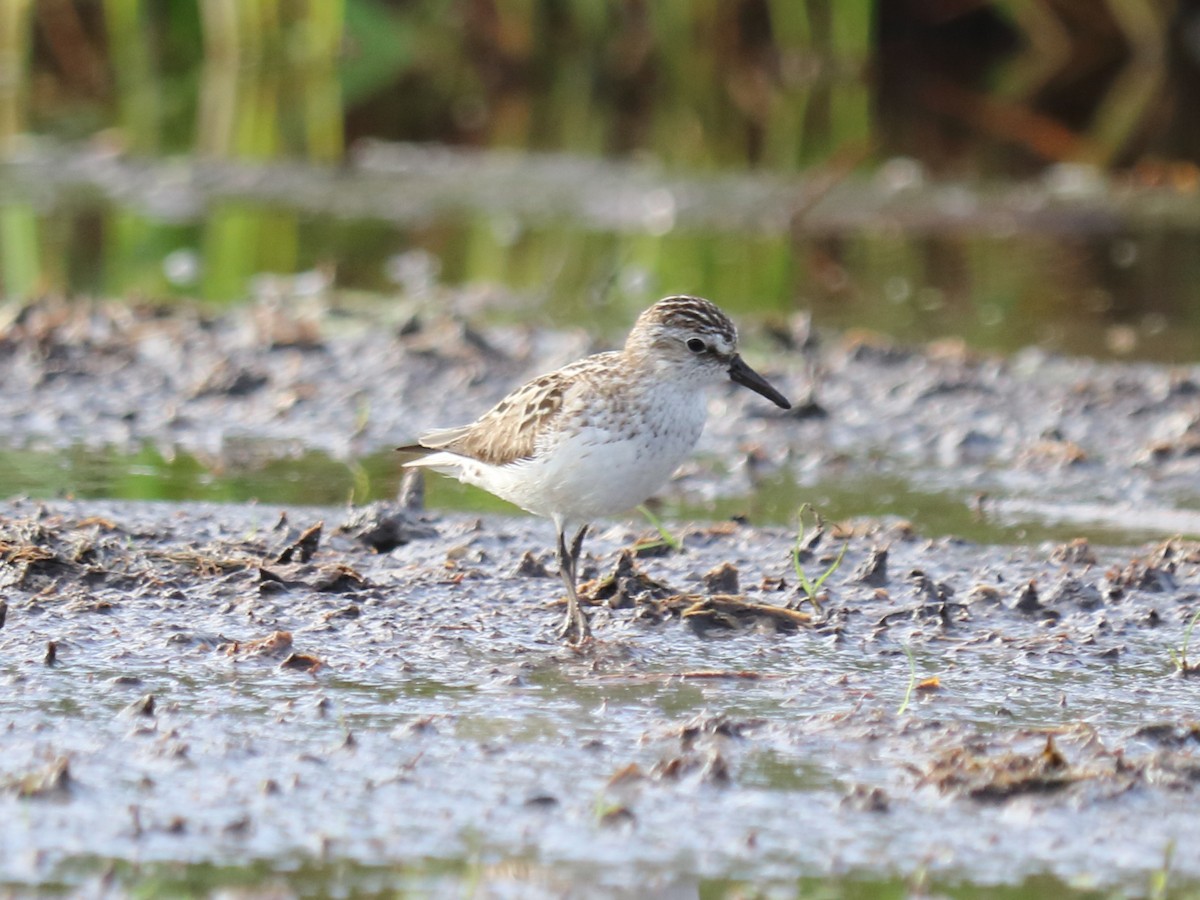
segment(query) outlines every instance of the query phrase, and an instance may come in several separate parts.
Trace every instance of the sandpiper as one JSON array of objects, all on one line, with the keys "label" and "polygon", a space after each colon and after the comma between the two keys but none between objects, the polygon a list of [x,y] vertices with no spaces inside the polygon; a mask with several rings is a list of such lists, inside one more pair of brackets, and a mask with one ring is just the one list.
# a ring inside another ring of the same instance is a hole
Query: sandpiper
[{"label": "sandpiper", "polygon": [[[579,604],[576,586],[577,569],[588,524],[595,519],[623,512],[639,504],[661,487],[697,443],[707,415],[703,387],[729,379],[751,389],[787,410],[791,403],[738,355],[736,327],[716,305],[699,297],[672,295],[641,313],[621,350],[592,355],[537,378],[512,392],[472,424],[423,433],[418,444],[399,449],[423,456],[404,465],[428,467],[477,486],[536,515],[551,519],[556,527],[559,570],[567,591],[568,608],[559,636],[578,644],[591,636],[587,617]],[[578,526],[573,538],[567,542],[568,529]]]}]

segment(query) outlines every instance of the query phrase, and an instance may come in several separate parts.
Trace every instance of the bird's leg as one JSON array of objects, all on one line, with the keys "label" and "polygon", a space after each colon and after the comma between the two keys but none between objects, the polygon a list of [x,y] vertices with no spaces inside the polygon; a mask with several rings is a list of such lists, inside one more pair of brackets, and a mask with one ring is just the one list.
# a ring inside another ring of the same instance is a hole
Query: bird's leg
[{"label": "bird's leg", "polygon": [[577,624],[581,613],[575,584],[574,561],[571,553],[567,546],[564,532],[560,526],[557,532],[557,551],[560,574],[567,591],[568,604],[565,618],[558,631],[558,636],[571,642],[583,641],[583,633],[577,630]]},{"label": "bird's leg", "polygon": [[576,584],[577,568],[583,542],[587,529],[586,525],[579,529],[568,549],[564,530],[560,527],[558,531],[558,558],[560,573],[568,593],[568,607],[565,619],[558,633],[560,638],[566,638],[572,643],[578,644],[590,637],[590,629],[588,619],[579,602]]},{"label": "bird's leg", "polygon": [[589,528],[589,525],[583,525],[579,529],[573,539],[571,545],[571,551],[573,575],[578,575],[578,565],[581,557],[582,545]]}]

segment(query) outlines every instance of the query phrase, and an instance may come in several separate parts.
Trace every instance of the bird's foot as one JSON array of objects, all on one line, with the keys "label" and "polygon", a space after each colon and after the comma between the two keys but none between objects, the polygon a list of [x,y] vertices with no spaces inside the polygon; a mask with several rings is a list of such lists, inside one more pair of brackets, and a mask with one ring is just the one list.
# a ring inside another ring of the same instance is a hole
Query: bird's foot
[{"label": "bird's foot", "polygon": [[573,609],[569,608],[561,626],[557,629],[557,637],[574,646],[580,646],[592,639],[588,618],[581,608],[577,607]]}]

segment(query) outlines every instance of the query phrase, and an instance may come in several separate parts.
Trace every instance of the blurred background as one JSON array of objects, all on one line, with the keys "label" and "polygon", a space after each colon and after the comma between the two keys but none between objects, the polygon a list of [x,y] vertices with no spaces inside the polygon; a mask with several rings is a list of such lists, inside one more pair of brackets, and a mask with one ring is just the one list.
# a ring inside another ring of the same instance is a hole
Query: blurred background
[{"label": "blurred background", "polygon": [[822,326],[868,327],[910,342],[958,334],[977,347],[1007,351],[1030,343],[1074,353],[1186,361],[1200,352],[1200,3],[1182,0],[379,0],[0,0],[0,284],[9,300],[55,294],[236,303],[266,291],[337,291],[381,299],[447,284],[501,288],[498,315],[590,325],[618,337],[634,311],[665,292],[700,292],[741,313],[810,310]]},{"label": "blurred background", "polygon": [[[809,310],[819,328],[867,329],[910,344],[951,336],[984,351],[1011,352],[1026,345],[1086,356],[1194,363],[1200,348],[1200,0],[208,0],[0,0],[0,286],[11,309],[41,296],[200,303],[219,309],[260,299],[369,304],[469,296],[472,320],[583,325],[603,341],[618,341],[636,312],[666,292],[712,296],[748,326]],[[348,464],[316,454],[280,460],[273,450],[248,474],[150,446],[131,458],[93,448],[0,450],[0,492],[327,502],[393,494],[397,475],[390,451]],[[787,521],[800,494],[775,490],[761,519]],[[858,509],[832,495],[819,497],[837,512]],[[896,509],[921,519],[911,495]]]}]

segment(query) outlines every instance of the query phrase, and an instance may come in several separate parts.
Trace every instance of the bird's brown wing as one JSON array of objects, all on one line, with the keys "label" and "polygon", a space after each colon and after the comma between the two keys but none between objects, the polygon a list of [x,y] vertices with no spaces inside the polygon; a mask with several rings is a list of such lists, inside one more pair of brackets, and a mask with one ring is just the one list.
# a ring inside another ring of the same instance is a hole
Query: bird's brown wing
[{"label": "bird's brown wing", "polygon": [[561,369],[539,377],[508,394],[478,420],[468,425],[426,432],[420,436],[418,445],[399,449],[410,452],[445,451],[491,464],[502,465],[530,457],[534,454],[539,437],[562,409],[566,392],[571,383],[569,370]]}]

